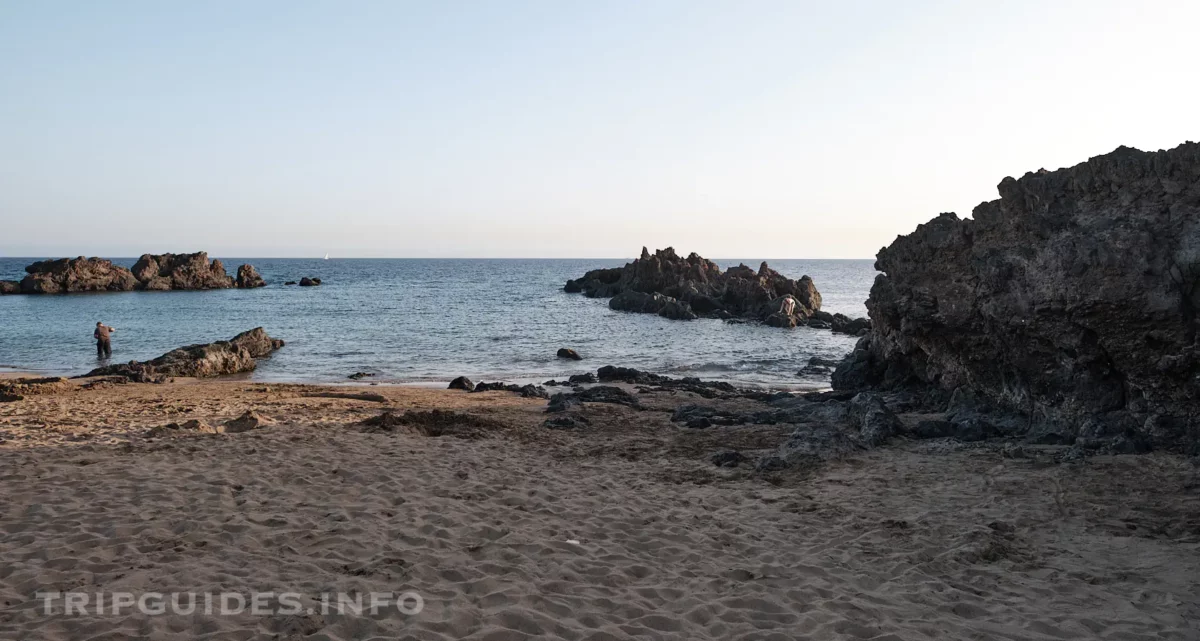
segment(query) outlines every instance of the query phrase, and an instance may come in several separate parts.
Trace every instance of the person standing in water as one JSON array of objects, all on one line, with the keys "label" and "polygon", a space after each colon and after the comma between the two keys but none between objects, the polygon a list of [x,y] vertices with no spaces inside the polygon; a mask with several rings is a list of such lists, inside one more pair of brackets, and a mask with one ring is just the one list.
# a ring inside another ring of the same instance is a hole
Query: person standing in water
[{"label": "person standing in water", "polygon": [[110,357],[112,353],[110,336],[112,332],[116,332],[115,328],[103,325],[101,322],[97,322],[94,337],[97,342],[97,354],[98,358],[106,358]]}]

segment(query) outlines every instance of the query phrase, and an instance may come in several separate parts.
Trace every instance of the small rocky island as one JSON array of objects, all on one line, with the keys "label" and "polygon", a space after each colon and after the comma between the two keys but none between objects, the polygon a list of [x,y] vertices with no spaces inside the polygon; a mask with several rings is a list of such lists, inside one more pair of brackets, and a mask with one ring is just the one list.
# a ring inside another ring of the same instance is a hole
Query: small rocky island
[{"label": "small rocky island", "polygon": [[810,277],[802,276],[798,281],[783,276],[763,262],[757,271],[743,264],[722,271],[717,264],[694,253],[682,259],[671,247],[651,253],[644,247],[640,257],[622,267],[591,270],[579,278],[567,282],[563,290],[593,298],[611,298],[609,305],[614,310],[657,314],[669,319],[690,320],[702,317],[752,320],[779,327],[806,325],[854,334],[864,333],[869,326],[869,321],[821,311],[821,296]]},{"label": "small rocky island", "polygon": [[54,294],[92,292],[198,290],[264,287],[266,283],[252,265],[245,264],[238,268],[236,277],[230,277],[219,259],[209,260],[206,251],[188,254],[142,255],[131,270],[114,264],[107,259],[78,257],[35,262],[25,268],[27,275],[20,281],[0,281],[0,294]]}]

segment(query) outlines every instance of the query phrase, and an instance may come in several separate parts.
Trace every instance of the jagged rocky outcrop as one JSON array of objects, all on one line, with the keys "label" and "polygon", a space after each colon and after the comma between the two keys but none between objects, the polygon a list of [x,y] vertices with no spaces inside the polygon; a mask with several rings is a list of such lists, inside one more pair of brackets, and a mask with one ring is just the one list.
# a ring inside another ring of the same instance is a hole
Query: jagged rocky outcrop
[{"label": "jagged rocky outcrop", "polygon": [[210,262],[205,251],[191,254],[142,255],[130,270],[105,259],[80,257],[35,262],[25,268],[27,275],[18,283],[11,281],[0,281],[0,294],[52,294],[111,291],[135,291],[201,290],[240,287],[260,287],[266,284],[251,265],[239,266],[237,280],[228,275],[221,261],[214,259]]},{"label": "jagged rocky outcrop", "polygon": [[651,253],[644,247],[640,257],[622,267],[591,270],[580,278],[568,281],[563,290],[595,298],[610,298],[610,309],[656,314],[673,319],[687,320],[699,317],[756,319],[772,325],[790,327],[806,323],[820,310],[821,296],[808,275],[796,280],[787,278],[763,263],[757,271],[745,265],[739,265],[722,272],[716,264],[693,253],[684,258],[679,257],[672,247]]},{"label": "jagged rocky outcrop", "polygon": [[84,292],[119,291],[131,291],[138,288],[139,282],[128,269],[115,265],[106,259],[78,257],[73,259],[66,258],[54,260],[38,261],[24,268],[27,274],[19,283],[20,293],[29,294],[50,294]]},{"label": "jagged rocky outcrop", "polygon": [[944,213],[878,253],[876,267],[880,271],[867,304],[873,326],[833,375],[834,389],[913,389],[930,399],[972,399],[952,412],[958,424],[978,434],[1022,432],[1031,440],[1128,451],[1157,447],[1200,449],[1200,317],[1200,144],[1188,143],[1168,151],[1146,152],[1124,147],[1071,168],[1033,173],[999,183],[1000,199],[976,206],[971,220]]},{"label": "jagged rocky outcrop", "polygon": [[248,264],[242,264],[237,271],[237,276],[235,280],[235,286],[242,289],[257,288],[266,286],[266,282],[253,266]]},{"label": "jagged rocky outcrop", "polygon": [[205,251],[191,254],[182,254],[142,255],[132,268],[132,274],[141,284],[140,289],[151,291],[220,289],[234,287],[234,281],[227,273],[221,261],[214,259],[210,262]]},{"label": "jagged rocky outcrop", "polygon": [[284,340],[272,338],[260,327],[235,336],[232,340],[181,347],[148,362],[132,361],[128,363],[96,368],[83,377],[104,376],[121,376],[139,382],[161,382],[172,377],[195,377],[204,378],[251,371],[257,367],[256,360],[267,356],[284,345]]}]

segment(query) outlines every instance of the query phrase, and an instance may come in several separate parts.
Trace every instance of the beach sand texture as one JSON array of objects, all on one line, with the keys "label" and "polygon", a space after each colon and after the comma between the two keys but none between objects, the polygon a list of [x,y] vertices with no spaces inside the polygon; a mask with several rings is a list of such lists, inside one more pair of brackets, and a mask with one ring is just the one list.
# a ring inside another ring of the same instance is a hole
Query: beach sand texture
[{"label": "beach sand texture", "polygon": [[[724,445],[768,446],[787,432],[781,427],[678,428],[665,412],[588,404],[589,429],[561,432],[543,428],[545,402],[498,392],[478,394],[386,386],[354,388],[183,381],[164,385],[96,383],[0,404],[0,639],[589,639],[1012,639],[1200,639],[1200,485],[1194,460],[1165,454],[1092,458],[1083,463],[1057,464],[1042,450],[1008,459],[997,444],[960,445],[951,441],[904,442],[828,464],[818,470],[760,477],[711,465],[707,456]],[[419,592],[426,603],[421,614],[179,615],[44,615],[36,591],[152,592]],[[357,423],[386,409],[447,409],[483,419],[462,438],[407,429],[375,433]],[[273,424],[241,434],[209,434],[151,428],[193,419],[215,426],[253,409]],[[384,402],[303,396],[312,392],[382,393]]]}]

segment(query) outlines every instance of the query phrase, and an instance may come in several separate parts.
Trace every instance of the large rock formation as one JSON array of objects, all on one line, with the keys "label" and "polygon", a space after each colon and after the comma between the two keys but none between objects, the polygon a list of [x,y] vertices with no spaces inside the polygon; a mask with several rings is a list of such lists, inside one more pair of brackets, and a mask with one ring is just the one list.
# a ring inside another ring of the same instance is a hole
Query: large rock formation
[{"label": "large rock formation", "polygon": [[190,254],[142,255],[131,270],[133,274],[141,284],[140,289],[157,291],[178,290],[197,290],[230,288],[234,286],[234,281],[226,272],[222,262],[214,258],[210,263],[206,251]]},{"label": "large rock formation", "polygon": [[205,251],[191,254],[142,255],[131,270],[117,265],[106,259],[78,257],[36,262],[26,267],[27,274],[21,282],[0,281],[0,294],[51,294],[89,292],[146,290],[151,291],[220,289],[235,287],[260,287],[266,284],[251,265],[239,266],[237,281],[228,275],[221,261],[215,259],[210,262]]},{"label": "large rock formation", "polygon": [[976,206],[971,220],[944,213],[878,253],[876,267],[880,272],[867,303],[873,327],[832,377],[835,389],[919,389],[929,398],[945,398],[955,389],[951,415],[979,417],[972,408],[986,406],[1022,416],[998,431],[1029,431],[1029,437],[1123,450],[1200,445],[1200,347],[1197,343],[1200,302],[1200,144],[1188,143],[1171,150],[1148,153],[1124,147],[1071,168],[1004,179],[999,185],[1000,199]]},{"label": "large rock formation", "polygon": [[736,317],[751,318],[783,326],[803,324],[820,309],[821,297],[808,275],[796,280],[786,278],[763,263],[757,271],[742,264],[722,272],[716,264],[693,253],[686,258],[679,257],[672,247],[651,254],[643,247],[641,257],[622,267],[592,270],[580,278],[566,282],[564,291],[581,293],[589,297],[611,297],[610,307],[617,310],[655,313],[672,319],[690,319],[702,316],[723,318]]},{"label": "large rock formation", "polygon": [[20,292],[27,294],[47,294],[108,291],[130,291],[138,287],[139,282],[126,268],[115,265],[106,259],[78,257],[73,259],[63,259],[39,261],[24,268],[27,274],[20,283]]},{"label": "large rock formation", "polygon": [[148,362],[132,361],[128,363],[97,368],[83,376],[123,376],[139,382],[160,382],[171,377],[196,377],[205,378],[250,371],[256,368],[256,359],[268,356],[284,345],[284,341],[270,338],[260,327],[240,334],[230,340],[184,347],[176,349]]}]

